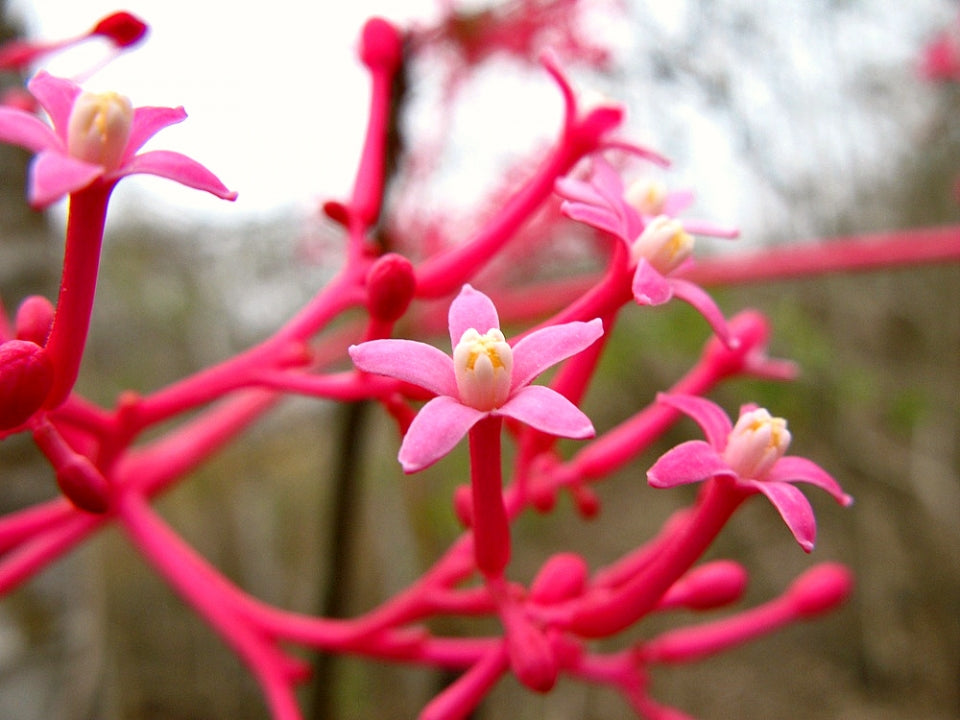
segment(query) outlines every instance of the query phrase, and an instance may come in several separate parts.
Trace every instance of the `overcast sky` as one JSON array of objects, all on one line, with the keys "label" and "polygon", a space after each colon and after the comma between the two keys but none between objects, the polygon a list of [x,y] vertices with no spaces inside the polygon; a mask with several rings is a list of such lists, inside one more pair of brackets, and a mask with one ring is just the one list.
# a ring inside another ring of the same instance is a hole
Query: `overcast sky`
[{"label": "overcast sky", "polygon": [[[601,91],[630,105],[629,136],[663,151],[675,161],[671,176],[700,194],[699,215],[742,227],[748,237],[764,235],[772,225],[792,224],[783,234],[801,236],[822,231],[823,197],[840,208],[860,201],[858,188],[892,175],[899,157],[912,153],[922,136],[937,91],[917,81],[914,58],[925,39],[954,18],[957,4],[949,0],[866,0],[830,3],[807,0],[631,0],[632,14],[613,28],[621,64]],[[126,93],[135,104],[183,105],[191,116],[181,125],[163,130],[149,147],[181,150],[207,165],[241,195],[235,206],[152,176],[126,179],[114,199],[114,212],[133,206],[163,217],[187,215],[208,220],[243,220],[283,208],[306,213],[321,199],[344,197],[350,188],[364,128],[369,83],[354,54],[359,28],[372,13],[400,21],[436,17],[436,0],[356,0],[336,5],[289,0],[252,3],[219,0],[8,0],[10,13],[22,19],[30,36],[56,38],[78,34],[103,16],[122,7],[144,18],[153,28],[147,42],[97,74],[87,86]],[[469,200],[479,195],[474,178],[499,148],[512,142],[530,147],[524,123],[550,135],[558,124],[559,101],[555,88],[532,89],[496,66],[455,121],[462,166],[454,193]],[[58,59],[49,69],[68,76],[86,63],[76,56]],[[493,85],[513,100],[488,95]]]},{"label": "overcast sky", "polygon": [[[234,205],[153,177],[126,179],[114,199],[114,209],[145,203],[169,203],[171,212],[185,212],[207,219],[238,219],[284,207],[313,206],[319,198],[344,195],[349,189],[362,137],[369,85],[354,52],[359,29],[368,15],[382,13],[397,19],[429,17],[435,8],[432,1],[351,0],[330,11],[330,4],[297,0],[271,0],[265,3],[242,3],[228,0],[9,0],[9,14],[22,22],[31,37],[60,38],[79,34],[105,15],[123,8],[148,22],[152,31],[146,42],[96,74],[85,86],[98,90],[113,90],[128,95],[135,105],[183,105],[190,116],[182,124],[162,131],[149,147],[180,150],[205,164],[241,195]],[[46,66],[53,72],[69,76],[103,53],[103,47],[92,46],[82,53],[61,56]]]}]

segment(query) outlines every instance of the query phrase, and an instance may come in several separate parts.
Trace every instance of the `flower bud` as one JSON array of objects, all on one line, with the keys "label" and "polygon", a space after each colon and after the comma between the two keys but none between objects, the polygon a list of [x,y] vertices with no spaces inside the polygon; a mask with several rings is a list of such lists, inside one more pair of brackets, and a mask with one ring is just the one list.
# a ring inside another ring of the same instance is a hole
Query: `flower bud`
[{"label": "flower bud", "polygon": [[530,592],[530,599],[535,602],[546,604],[551,604],[574,598],[582,594],[586,586],[588,574],[588,566],[582,557],[574,553],[558,553],[547,560],[533,581]]},{"label": "flower bud", "polygon": [[660,215],[649,222],[640,235],[633,243],[631,249],[631,256],[634,262],[638,262],[641,258],[646,259],[660,274],[667,274],[686,260],[692,252],[694,244],[694,238],[686,232],[680,222],[667,216]]},{"label": "flower bud", "polygon": [[55,469],[57,483],[62,493],[77,507],[88,512],[98,514],[105,512],[109,508],[110,498],[110,486],[108,482],[90,461],[82,455],[74,455],[61,466]]},{"label": "flower bud", "polygon": [[759,408],[742,413],[728,438],[728,442],[723,454],[724,460],[743,478],[760,479],[784,455],[790,443],[791,437],[784,419],[771,416],[767,410]]},{"label": "flower bud", "polygon": [[402,58],[403,40],[399,30],[384,19],[377,17],[373,17],[367,21],[362,31],[360,47],[360,59],[368,68],[383,67],[392,69],[398,67]]},{"label": "flower bud", "polygon": [[453,351],[454,370],[461,402],[482,411],[488,411],[500,406],[508,399],[511,385],[513,361],[512,350],[499,329],[494,328],[481,335],[476,329],[470,328],[462,336]]},{"label": "flower bud", "polygon": [[851,594],[853,587],[853,578],[851,572],[844,566],[838,563],[823,563],[806,571],[791,584],[788,594],[794,603],[797,613],[802,617],[809,618],[831,610],[843,602]]},{"label": "flower bud", "polygon": [[13,429],[23,424],[41,407],[48,394],[53,383],[54,369],[46,351],[36,343],[25,340],[14,339],[0,344],[0,431]]},{"label": "flower bud", "polygon": [[748,576],[744,567],[736,562],[728,560],[718,560],[694,569],[682,578],[671,587],[661,604],[670,607],[683,607],[695,610],[706,610],[721,607],[739,600],[745,591],[748,580]]},{"label": "flower bud", "polygon": [[43,296],[36,295],[25,298],[18,309],[15,320],[16,338],[22,340],[29,341],[43,347],[46,343],[52,324],[55,310],[51,302]]},{"label": "flower bud", "polygon": [[133,115],[132,103],[126,97],[112,92],[101,93],[83,92],[76,99],[69,119],[67,135],[68,152],[74,157],[87,162],[103,166],[107,170],[114,170],[120,165],[129,139]]},{"label": "flower bud", "polygon": [[556,682],[559,670],[556,656],[544,631],[526,622],[514,622],[507,631],[507,643],[511,667],[518,680],[528,688],[537,692],[545,693],[552,689]]},{"label": "flower bud", "polygon": [[123,48],[131,46],[143,38],[148,29],[147,24],[130,13],[123,11],[118,11],[100,20],[89,33],[107,38],[117,47]]},{"label": "flower bud", "polygon": [[405,313],[414,295],[416,288],[416,279],[413,264],[405,257],[395,253],[387,253],[374,262],[366,277],[367,292],[367,307],[372,318],[385,322],[394,322]]}]

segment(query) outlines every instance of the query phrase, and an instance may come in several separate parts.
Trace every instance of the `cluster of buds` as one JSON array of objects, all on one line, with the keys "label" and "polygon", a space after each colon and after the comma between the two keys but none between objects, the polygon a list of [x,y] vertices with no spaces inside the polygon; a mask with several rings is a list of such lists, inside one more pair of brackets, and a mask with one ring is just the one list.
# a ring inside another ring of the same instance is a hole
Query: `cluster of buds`
[{"label": "cluster of buds", "polygon": [[[150,173],[229,200],[237,196],[200,163],[172,151],[139,151],[160,130],[185,118],[183,108],[135,107],[123,95],[86,93],[76,82],[39,71],[26,86],[47,120],[22,107],[0,107],[0,140],[33,151],[26,196],[36,209],[69,198],[62,282],[57,303],[31,297],[21,305],[14,322],[0,321],[0,438],[27,431],[54,468],[62,497],[0,517],[0,594],[9,592],[100,529],[114,524],[177,593],[229,644],[260,683],[273,720],[301,718],[294,687],[310,675],[290,645],[457,672],[459,676],[421,710],[424,720],[466,718],[500,679],[510,673],[533,692],[548,692],[563,678],[606,686],[621,694],[638,716],[652,720],[687,717],[653,699],[649,669],[656,665],[694,661],[837,607],[851,592],[852,576],[832,561],[811,567],[778,597],[760,605],[650,638],[617,641],[649,615],[681,608],[703,612],[730,605],[742,597],[748,571],[734,560],[700,561],[733,514],[754,496],[768,499],[804,552],[813,551],[816,529],[812,507],[795,483],[812,484],[846,507],[852,501],[833,477],[811,460],[787,454],[792,439],[785,420],[746,404],[735,421],[705,396],[717,385],[736,376],[788,381],[795,373],[794,364],[766,356],[769,323],[755,310],[728,319],[696,278],[709,276],[710,264],[694,265],[694,235],[733,239],[735,229],[680,217],[692,196],[625,183],[611,158],[667,165],[661,155],[618,136],[625,111],[613,103],[585,107],[551,52],[539,58],[565,102],[562,129],[539,163],[473,236],[451,237],[414,257],[386,250],[375,234],[389,220],[387,139],[396,115],[394,85],[428,39],[465,31],[454,9],[432,34],[421,29],[408,35],[382,18],[367,22],[358,53],[371,75],[371,102],[365,145],[350,198],[324,204],[326,215],[342,226],[346,259],[340,273],[274,334],[242,353],[157,390],[124,393],[113,408],[96,406],[74,390],[88,333],[110,194],[127,174]],[[152,507],[151,500],[184,479],[285,397],[296,394],[340,402],[376,401],[397,421],[399,469],[412,474],[436,464],[467,438],[470,477],[450,501],[464,532],[410,587],[356,618],[337,619],[298,613],[257,600],[194,551]],[[671,517],[653,538],[600,568],[574,548],[558,548],[531,579],[518,578],[511,563],[513,522],[527,511],[550,512],[559,493],[569,492],[584,517],[603,520],[592,485],[628,467],[656,489],[701,482],[695,503]],[[600,433],[582,409],[612,331],[621,317],[676,299],[692,304],[712,330],[702,355],[675,384]],[[524,238],[519,230],[543,208],[559,208],[546,228],[558,236],[576,226],[607,251],[601,272],[554,281],[532,276],[518,288],[483,273]],[[848,264],[849,244],[792,255],[770,251],[744,268],[736,260],[711,266],[720,280],[825,272]],[[576,1],[521,2],[470,41],[502,44],[520,28],[526,53],[539,17],[557,12],[568,22]],[[644,468],[639,457],[684,414],[699,423],[705,437],[680,444]],[[443,635],[427,621],[450,614],[495,617],[501,633],[474,637]],[[876,264],[932,259],[908,232],[876,245]],[[146,28],[120,12],[93,28],[122,49],[137,43]],[[62,44],[17,45],[5,55],[33,61]],[[446,312],[450,346],[435,345],[437,307]],[[347,349],[342,330],[358,309],[363,316]],[[937,257],[960,255],[956,231]],[[558,437],[580,442],[570,455],[560,451]],[[485,56],[462,36],[471,64]],[[414,247],[417,237],[395,237],[396,247]],[[533,382],[553,366],[559,366],[546,385]],[[508,466],[502,443],[514,444]],[[858,260],[873,252],[859,243]],[[522,328],[509,339],[505,326]]]}]

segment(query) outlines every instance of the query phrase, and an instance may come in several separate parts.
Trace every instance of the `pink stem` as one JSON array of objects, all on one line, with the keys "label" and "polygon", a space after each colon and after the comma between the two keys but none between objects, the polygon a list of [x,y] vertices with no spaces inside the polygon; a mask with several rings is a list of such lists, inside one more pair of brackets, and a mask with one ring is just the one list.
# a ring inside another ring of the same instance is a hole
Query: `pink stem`
[{"label": "pink stem", "polygon": [[61,525],[75,515],[76,511],[71,504],[62,498],[59,498],[0,517],[0,553],[4,553],[28,539]]},{"label": "pink stem", "polygon": [[94,299],[108,203],[114,183],[95,182],[88,187],[70,195],[63,270],[55,316],[46,347],[55,369],[54,381],[45,403],[46,408],[56,408],[67,398],[76,381],[86,341]]},{"label": "pink stem", "polygon": [[296,360],[297,349],[328,322],[348,308],[362,303],[365,297],[360,286],[366,268],[348,266],[292,319],[268,340],[227,361],[202,371],[143,398],[138,408],[137,416],[141,427],[146,427],[222,397],[225,393],[247,385],[251,374],[261,371],[266,367],[289,364]]},{"label": "pink stem", "polygon": [[508,657],[504,644],[500,645],[490,650],[456,681],[433,699],[419,715],[419,720],[460,720],[470,714],[509,667]]},{"label": "pink stem", "polygon": [[376,224],[380,211],[385,182],[385,167],[389,126],[391,119],[391,99],[393,82],[402,60],[402,40],[398,30],[381,18],[371,18],[365,26],[361,40],[361,57],[370,72],[372,81],[370,105],[366,135],[350,202],[351,226],[358,222],[364,230]]},{"label": "pink stem", "polygon": [[292,689],[292,682],[306,676],[306,668],[282,653],[237,614],[235,598],[240,594],[210,568],[155,516],[144,499],[128,492],[119,503],[119,517],[128,535],[141,552],[246,662],[263,687],[274,718],[278,720],[297,720],[301,717]]},{"label": "pink stem", "polygon": [[683,576],[708,547],[746,496],[728,482],[715,478],[707,482],[697,506],[687,520],[660,549],[641,572],[612,594],[596,601],[586,601],[574,613],[569,626],[569,630],[586,637],[605,637],[621,631],[633,624],[656,607],[661,598],[675,581]]},{"label": "pink stem", "polygon": [[55,526],[47,528],[22,543],[14,550],[5,555],[0,565],[0,596],[5,594],[75,546],[105,523],[105,515],[93,515],[76,512]]},{"label": "pink stem", "polygon": [[684,278],[703,285],[729,285],[822,275],[830,273],[890,269],[907,266],[960,260],[960,225],[919,229],[833,238],[825,241],[788,244],[754,252],[703,260],[683,274]]},{"label": "pink stem", "polygon": [[781,596],[759,606],[738,614],[700,625],[668,631],[645,643],[638,650],[638,657],[646,662],[667,663],[683,663],[696,661],[768,634],[789,624],[815,616],[833,609],[846,600],[852,589],[852,579],[848,569],[833,563],[823,563],[808,570],[793,582]]},{"label": "pink stem", "polygon": [[472,524],[474,543],[474,552],[478,569],[488,578],[500,578],[510,559],[510,527],[503,496],[501,458],[501,435],[502,419],[495,416],[487,416],[479,421],[469,432],[469,442],[471,466],[472,512]]}]

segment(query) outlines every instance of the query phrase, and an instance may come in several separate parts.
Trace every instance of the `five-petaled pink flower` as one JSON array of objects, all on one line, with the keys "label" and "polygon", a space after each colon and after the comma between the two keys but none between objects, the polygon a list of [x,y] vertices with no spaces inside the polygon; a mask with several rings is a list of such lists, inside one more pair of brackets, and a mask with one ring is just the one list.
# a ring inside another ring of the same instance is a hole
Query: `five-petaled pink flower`
[{"label": "five-petaled pink flower", "polygon": [[556,182],[556,191],[565,199],[560,209],[566,216],[618,236],[627,245],[633,270],[632,289],[635,300],[642,305],[661,305],[676,297],[692,305],[708,322],[718,337],[729,345],[731,338],[722,313],[709,295],[697,285],[673,275],[689,263],[694,243],[691,232],[725,238],[736,237],[737,231],[711,224],[676,220],[672,215],[683,210],[693,197],[688,193],[664,194],[647,190],[634,198],[633,188],[626,190],[618,173],[603,158],[595,157],[590,179],[586,181],[563,177]]},{"label": "five-petaled pink flower", "polygon": [[42,208],[68,194],[84,189],[99,180],[109,183],[127,175],[143,173],[165,177],[229,200],[235,199],[236,193],[229,190],[205,167],[180,153],[158,150],[137,154],[141,147],[160,130],[186,118],[183,108],[145,107],[133,108],[127,97],[114,93],[87,93],[70,80],[55,77],[41,70],[28,84],[29,90],[50,117],[52,128],[37,117],[20,109],[0,106],[0,141],[18,145],[37,153],[30,169],[28,196],[33,207]]},{"label": "five-petaled pink flower", "polygon": [[680,395],[661,395],[658,401],[671,405],[694,419],[704,431],[707,441],[696,440],[685,442],[665,453],[648,472],[648,480],[652,487],[665,488],[701,481],[713,477],[729,477],[743,490],[762,493],[772,502],[803,549],[808,552],[813,549],[816,531],[815,517],[809,502],[801,492],[790,483],[798,481],[810,483],[827,491],[843,506],[852,504],[852,499],[827,472],[810,460],[785,454],[791,438],[784,419],[773,417],[765,410],[752,405],[743,405],[736,425],[732,425],[726,413],[717,405],[700,397]]},{"label": "five-petaled pink flower", "polygon": [[541,328],[524,337],[511,348],[501,332],[497,312],[490,298],[466,284],[450,306],[448,318],[453,357],[426,343],[400,339],[373,340],[349,347],[349,353],[356,366],[363,371],[394,377],[438,394],[425,404],[411,424],[402,442],[398,458],[405,472],[415,472],[428,466],[449,452],[478,421],[490,415],[513,418],[548,434],[573,438],[591,437],[595,432],[590,420],[566,398],[550,388],[528,384],[545,369],[583,350],[603,334],[602,321],[574,322]]}]

